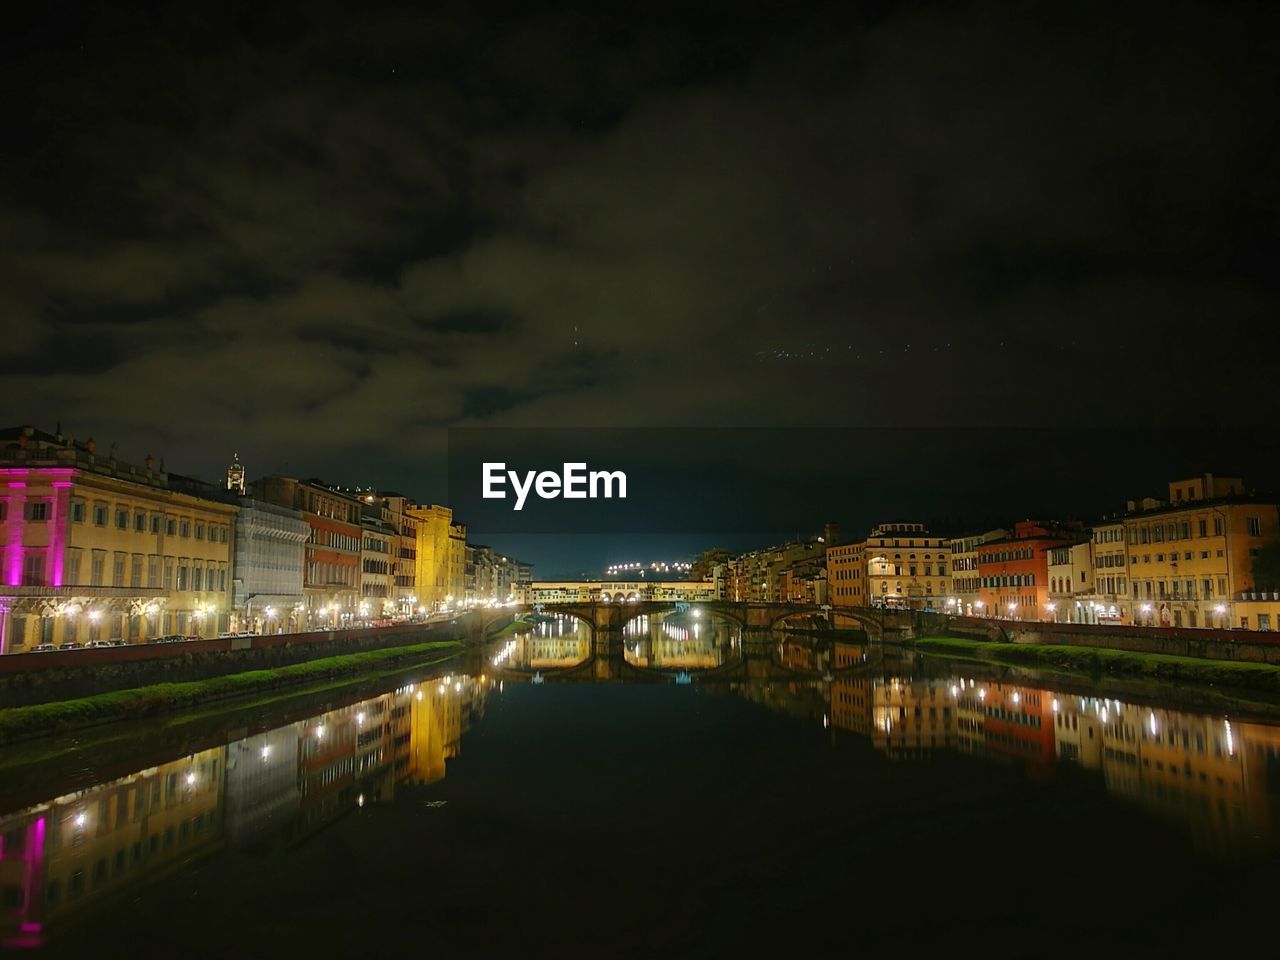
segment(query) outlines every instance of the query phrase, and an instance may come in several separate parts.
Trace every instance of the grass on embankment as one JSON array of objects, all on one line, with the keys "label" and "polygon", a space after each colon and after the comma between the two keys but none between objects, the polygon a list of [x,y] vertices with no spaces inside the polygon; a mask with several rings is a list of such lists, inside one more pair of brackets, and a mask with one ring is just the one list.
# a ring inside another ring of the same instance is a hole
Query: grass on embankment
[{"label": "grass on embankment", "polygon": [[193,681],[163,683],[67,700],[0,710],[0,743],[56,733],[78,727],[142,717],[195,705],[211,700],[225,699],[316,680],[359,673],[435,651],[455,652],[463,647],[461,641],[428,642],[332,656],[276,668],[255,670]]},{"label": "grass on embankment", "polygon": [[1059,668],[1094,674],[1106,673],[1136,676],[1157,680],[1252,689],[1280,695],[1280,667],[1267,664],[1211,660],[1173,655],[1146,653],[1100,648],[1008,643],[949,637],[934,637],[915,640],[916,648],[931,654],[988,660],[1045,668]]}]

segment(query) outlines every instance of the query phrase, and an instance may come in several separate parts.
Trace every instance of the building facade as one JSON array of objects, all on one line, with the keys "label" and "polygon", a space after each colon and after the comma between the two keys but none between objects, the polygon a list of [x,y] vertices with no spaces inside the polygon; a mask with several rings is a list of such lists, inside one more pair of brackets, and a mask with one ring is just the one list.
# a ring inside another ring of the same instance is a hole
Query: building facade
[{"label": "building facade", "polygon": [[1254,591],[1252,562],[1260,548],[1280,536],[1280,507],[1275,498],[1248,495],[1241,478],[1206,475],[1169,483],[1169,501],[1131,504],[1123,520],[1128,554],[1129,614],[1132,623],[1165,626],[1239,627],[1244,625],[1234,606]]},{"label": "building facade", "polygon": [[0,433],[0,652],[15,652],[43,644],[83,644],[96,641],[138,642],[167,633],[212,637],[229,623],[233,534],[237,508],[172,489],[166,472],[149,459],[141,466],[98,454],[92,439],[85,443],[21,426]]},{"label": "building facade", "polygon": [[283,476],[269,476],[253,482],[251,487],[256,498],[302,512],[310,528],[305,550],[303,590],[304,596],[304,621],[306,629],[320,629],[350,625],[357,619],[359,611],[361,559],[362,554],[361,501],[316,480],[305,481]]},{"label": "building facade", "polygon": [[947,605],[948,611],[967,616],[980,616],[983,609],[978,603],[981,599],[980,580],[978,569],[978,549],[982,544],[1006,538],[1010,532],[1005,529],[993,529],[983,533],[955,538],[947,541],[950,552],[951,576],[950,594]]},{"label": "building facade", "polygon": [[237,499],[239,510],[236,518],[233,575],[233,607],[235,614],[233,629],[256,633],[295,632],[303,628],[305,621],[304,573],[306,559],[306,545],[310,537],[311,528],[301,511],[245,497]]},{"label": "building facade", "polygon": [[1047,573],[1049,589],[1044,619],[1060,622],[1079,623],[1098,623],[1100,606],[1096,595],[1092,541],[1050,547]]},{"label": "building facade", "polygon": [[925,608],[939,608],[944,604],[950,588],[949,552],[948,541],[944,538],[930,533],[922,523],[884,523],[873,529],[863,545],[867,565],[866,594],[869,606]]},{"label": "building facade", "polygon": [[1015,524],[1011,535],[1003,539],[984,543],[978,547],[979,598],[975,603],[977,615],[1022,620],[1051,620],[1048,570],[1050,549],[1081,541],[1083,535],[1079,527],[1067,527],[1036,521],[1021,521]]}]

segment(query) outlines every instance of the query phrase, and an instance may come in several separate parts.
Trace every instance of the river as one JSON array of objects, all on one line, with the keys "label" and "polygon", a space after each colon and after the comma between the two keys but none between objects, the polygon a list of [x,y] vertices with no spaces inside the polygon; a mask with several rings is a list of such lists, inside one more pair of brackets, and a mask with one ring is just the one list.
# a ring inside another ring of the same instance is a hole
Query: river
[{"label": "river", "polygon": [[1277,892],[1280,712],[1263,705],[1221,703],[1200,690],[1118,688],[1105,682],[953,663],[821,636],[744,637],[731,623],[670,617],[632,623],[612,654],[597,649],[577,622],[553,617],[442,668],[286,700],[28,744],[0,761],[0,941],[63,955],[503,956],[550,950],[573,956],[718,956],[752,946],[775,949],[990,948],[1021,954],[1096,948],[1123,934],[1153,949],[1227,948],[1264,920]]}]

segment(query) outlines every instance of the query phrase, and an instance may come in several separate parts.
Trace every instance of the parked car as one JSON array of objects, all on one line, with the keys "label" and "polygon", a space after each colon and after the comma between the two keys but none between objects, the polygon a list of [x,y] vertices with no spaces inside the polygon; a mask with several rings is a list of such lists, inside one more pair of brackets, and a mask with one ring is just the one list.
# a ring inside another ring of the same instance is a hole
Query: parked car
[{"label": "parked car", "polygon": [[56,651],[57,649],[55,644],[46,642],[34,645],[29,652],[47,652]]},{"label": "parked car", "polygon": [[179,640],[190,641],[197,641],[203,639],[203,638],[197,635],[187,635],[183,637],[179,637]]},{"label": "parked car", "polygon": [[85,648],[83,644],[73,640],[68,641],[64,641],[59,645],[58,649],[62,650],[79,649]]},{"label": "parked car", "polygon": [[114,645],[111,641],[99,639],[91,641],[87,644],[87,648],[99,649],[102,648],[109,648]]},{"label": "parked car", "polygon": [[127,645],[127,641],[123,639],[114,639],[110,641],[110,645],[114,647],[122,647]]}]

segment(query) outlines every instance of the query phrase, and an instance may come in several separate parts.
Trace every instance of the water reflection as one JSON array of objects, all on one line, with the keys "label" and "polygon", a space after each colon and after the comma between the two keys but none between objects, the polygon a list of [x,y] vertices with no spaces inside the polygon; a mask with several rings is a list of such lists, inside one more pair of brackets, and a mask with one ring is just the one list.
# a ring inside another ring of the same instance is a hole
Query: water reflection
[{"label": "water reflection", "polygon": [[571,669],[587,661],[591,654],[591,639],[590,628],[577,618],[560,615],[549,615],[541,617],[500,645],[491,656],[491,665],[505,670],[524,671],[559,670]]},{"label": "water reflection", "polygon": [[205,856],[226,844],[253,849],[296,844],[342,815],[367,804],[392,800],[398,784],[429,784],[445,776],[446,761],[457,754],[463,733],[482,715],[489,684],[482,678],[447,676],[394,691],[138,771],[91,788],[58,796],[0,817],[0,946],[38,945],[47,927],[182,863]]},{"label": "water reflection", "polygon": [[[842,677],[830,683],[831,727],[867,738],[876,749],[896,759],[922,758],[939,751],[953,751],[1001,762],[1020,762],[1035,776],[1064,765],[1082,768],[1099,777],[1108,791],[1189,826],[1198,846],[1205,851],[1230,852],[1243,844],[1273,839],[1280,798],[1280,726],[1162,707],[1138,705],[1109,697],[1089,696],[1045,686],[1003,682],[957,674],[949,677],[877,676]],[[862,655],[857,647],[836,654],[837,661]]]},{"label": "water reflection", "polygon": [[[40,942],[47,928],[88,912],[88,908],[226,847],[257,852],[291,847],[362,806],[391,802],[404,785],[438,782],[501,682],[481,671],[557,669],[590,659],[590,636],[575,622],[550,619],[493,645],[469,675],[440,676],[192,752],[74,792],[52,780],[48,799],[0,815],[0,941],[9,946]],[[1013,682],[904,661],[887,666],[861,645],[780,638],[743,648],[742,637],[728,624],[668,618],[635,622],[623,640],[624,656],[634,666],[695,670],[729,665],[732,670],[703,673],[688,695],[714,691],[737,693],[810,729],[823,729],[837,748],[851,740],[898,764],[926,764],[947,753],[1020,768],[1043,782],[1075,770],[1098,787],[1162,818],[1183,823],[1200,849],[1221,853],[1270,850],[1280,799],[1280,726],[1164,705],[1131,703],[1099,690],[1069,689],[1042,681]],[[938,765],[939,789],[964,790],[949,767]],[[865,763],[864,755],[836,749],[824,763]],[[555,693],[546,688],[521,709],[534,709]],[[571,678],[589,683],[598,675],[578,670]],[[609,709],[625,710],[628,699],[618,698]]]},{"label": "water reflection", "polygon": [[639,616],[628,622],[623,630],[623,655],[627,663],[639,668],[661,670],[710,670],[738,660],[741,650],[741,630],[736,624],[716,618],[701,618],[695,610],[663,616]]}]

